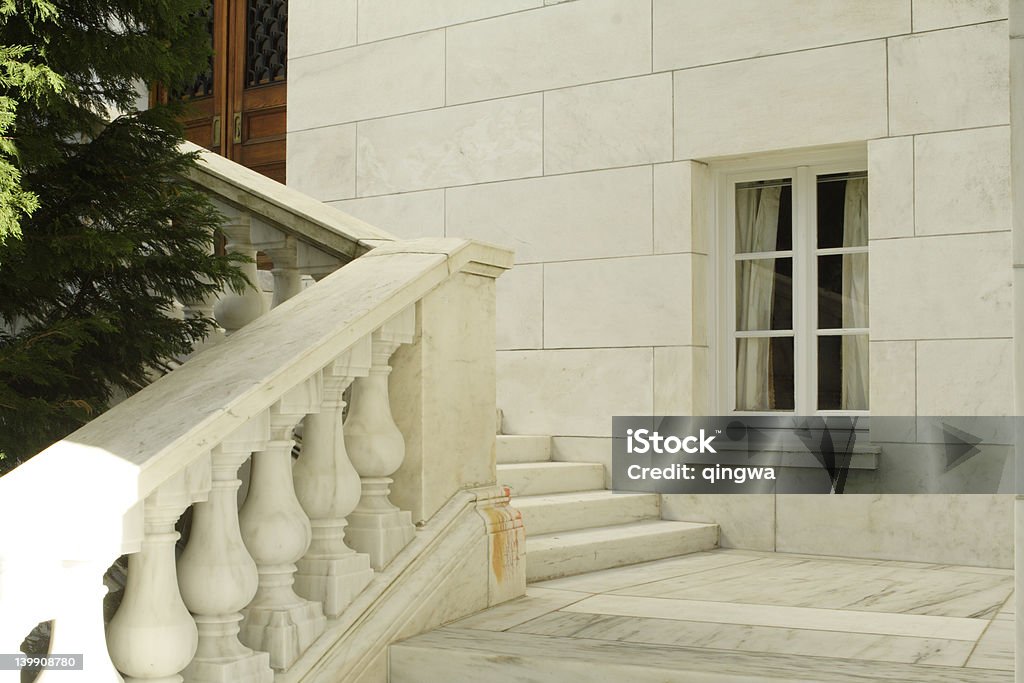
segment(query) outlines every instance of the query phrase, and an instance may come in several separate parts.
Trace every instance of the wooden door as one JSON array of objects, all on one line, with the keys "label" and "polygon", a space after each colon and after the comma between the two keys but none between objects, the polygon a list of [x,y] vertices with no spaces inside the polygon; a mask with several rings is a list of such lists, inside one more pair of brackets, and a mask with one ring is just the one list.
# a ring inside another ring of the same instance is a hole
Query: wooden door
[{"label": "wooden door", "polygon": [[283,183],[285,179],[286,83],[287,53],[287,0],[213,0],[206,16],[213,46],[213,54],[208,71],[199,76],[184,97],[190,105],[184,119],[187,139]]}]

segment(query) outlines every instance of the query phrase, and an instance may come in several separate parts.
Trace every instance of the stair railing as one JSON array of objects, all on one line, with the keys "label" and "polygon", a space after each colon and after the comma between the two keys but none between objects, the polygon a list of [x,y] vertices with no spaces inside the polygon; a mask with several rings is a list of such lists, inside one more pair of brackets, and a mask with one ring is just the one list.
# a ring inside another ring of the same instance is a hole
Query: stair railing
[{"label": "stair railing", "polygon": [[[250,254],[263,250],[274,260],[274,307],[267,312],[258,291],[186,304],[186,314],[207,314],[213,308],[228,336],[0,479],[0,653],[16,653],[23,638],[39,621],[54,621],[50,653],[82,655],[85,672],[45,670],[37,680],[268,682],[295,662],[368,584],[414,538],[414,522],[426,520],[462,487],[493,485],[494,345],[494,279],[512,265],[509,251],[457,238],[395,241],[393,237],[217,156],[204,154],[204,163],[188,178],[211,192],[227,219],[228,248]],[[104,571],[122,554],[130,557],[122,604],[105,628],[103,619]],[[177,521],[192,507],[188,545],[176,557]],[[293,430],[304,421],[301,457],[292,465]],[[239,508],[239,467],[251,464],[248,489]],[[451,410],[461,411],[443,427],[437,416]],[[344,395],[351,386],[351,405],[343,425]],[[0,681],[19,681],[17,672],[0,671]],[[319,282],[302,290],[301,275],[312,275]]]}]

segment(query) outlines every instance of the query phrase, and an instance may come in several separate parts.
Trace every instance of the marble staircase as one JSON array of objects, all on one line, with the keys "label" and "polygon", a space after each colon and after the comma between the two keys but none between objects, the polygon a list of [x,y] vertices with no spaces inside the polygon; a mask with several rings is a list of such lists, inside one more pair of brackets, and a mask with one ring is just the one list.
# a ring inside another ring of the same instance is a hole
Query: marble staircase
[{"label": "marble staircase", "polygon": [[498,482],[511,488],[514,506],[522,513],[527,536],[527,581],[539,581],[692,553],[717,547],[718,525],[660,520],[660,500],[657,494],[614,493],[605,489],[605,467],[599,463],[556,462],[551,460],[551,437],[530,435],[498,435],[496,444]]}]

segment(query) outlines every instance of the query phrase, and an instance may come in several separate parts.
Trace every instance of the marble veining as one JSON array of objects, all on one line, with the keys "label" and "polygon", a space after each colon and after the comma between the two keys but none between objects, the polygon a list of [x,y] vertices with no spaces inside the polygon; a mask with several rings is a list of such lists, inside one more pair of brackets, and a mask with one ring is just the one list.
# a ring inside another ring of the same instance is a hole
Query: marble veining
[{"label": "marble veining", "polygon": [[963,666],[971,655],[974,643],[969,641],[908,636],[894,636],[815,630],[630,617],[557,611],[509,629],[515,632],[628,642],[697,647],[703,648],[813,656],[826,652],[835,657],[880,661],[952,666]]},{"label": "marble veining", "polygon": [[[926,569],[918,567],[892,566],[888,563],[866,564],[846,563],[841,560],[821,560],[782,557],[767,558],[711,573],[704,573],[681,582],[670,579],[622,589],[616,592],[622,594],[668,598],[722,601],[794,607],[804,607],[972,618],[992,617],[1003,604],[1012,590],[1012,577],[1006,575],[968,572],[945,568]],[[757,580],[742,580],[745,575]]]},{"label": "marble veining", "polygon": [[449,681],[477,680],[482,673],[512,681],[567,680],[627,680],[643,683],[698,680],[708,683],[783,679],[791,682],[866,681],[976,683],[1013,681],[1015,619],[1011,570],[911,562],[719,549],[684,556],[531,584],[526,597],[472,616],[392,649],[392,678],[398,683],[431,673]]}]

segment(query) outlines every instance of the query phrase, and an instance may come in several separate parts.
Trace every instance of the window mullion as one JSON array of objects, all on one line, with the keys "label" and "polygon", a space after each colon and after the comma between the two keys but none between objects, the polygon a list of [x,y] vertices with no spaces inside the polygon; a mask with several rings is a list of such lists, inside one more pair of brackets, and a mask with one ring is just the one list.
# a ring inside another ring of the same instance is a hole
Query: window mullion
[{"label": "window mullion", "polygon": [[797,374],[795,381],[795,413],[804,415],[813,413],[816,406],[815,398],[817,382],[817,347],[815,334],[817,323],[816,284],[816,233],[815,224],[816,206],[815,177],[811,167],[801,166],[796,169],[793,194],[794,256],[794,364]]}]

